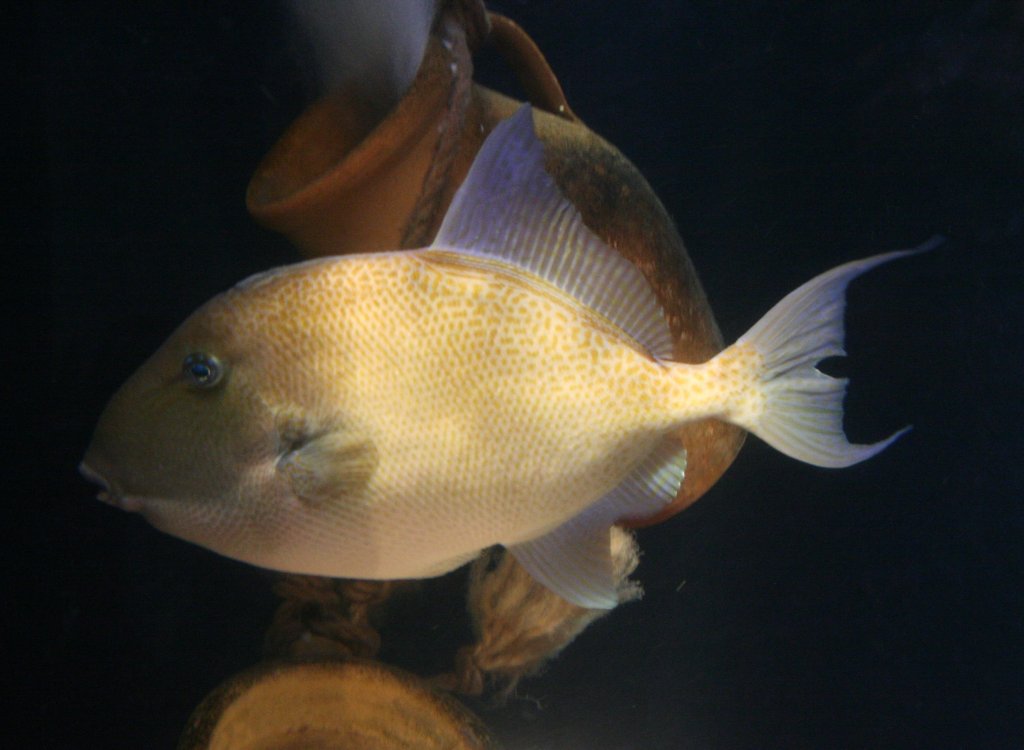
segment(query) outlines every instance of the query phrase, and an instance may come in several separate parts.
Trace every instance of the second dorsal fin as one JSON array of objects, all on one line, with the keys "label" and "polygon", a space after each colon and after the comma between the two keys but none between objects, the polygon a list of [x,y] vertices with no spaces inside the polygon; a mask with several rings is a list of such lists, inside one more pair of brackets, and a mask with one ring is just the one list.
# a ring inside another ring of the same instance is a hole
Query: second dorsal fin
[{"label": "second dorsal fin", "polygon": [[496,126],[479,151],[467,176],[453,200],[431,248],[451,250],[497,260],[526,271],[559,288],[624,331],[653,356],[670,360],[673,348],[671,334],[653,290],[637,268],[588,229],[573,205],[566,199],[544,167],[542,145],[534,132],[531,106],[523,105],[514,115]]}]

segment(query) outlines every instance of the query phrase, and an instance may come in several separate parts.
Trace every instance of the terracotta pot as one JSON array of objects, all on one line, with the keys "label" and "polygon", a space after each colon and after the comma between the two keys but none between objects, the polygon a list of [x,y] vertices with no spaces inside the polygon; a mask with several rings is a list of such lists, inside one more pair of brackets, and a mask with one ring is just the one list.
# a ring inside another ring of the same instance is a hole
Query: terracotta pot
[{"label": "terracotta pot", "polygon": [[[443,14],[436,25],[418,75],[398,105],[382,116],[352,91],[340,91],[319,100],[298,118],[257,168],[248,187],[247,204],[252,215],[264,225],[289,237],[306,257],[418,247],[429,244],[484,139],[497,122],[511,115],[521,103],[472,83],[472,63],[463,26]],[[723,348],[720,335],[695,270],[672,221],[644,178],[620,152],[583,125],[566,105],[556,79],[536,46],[515,23],[491,14],[492,39],[517,70],[539,109],[535,118],[538,135],[545,144],[547,168],[594,232],[636,264],[647,277],[665,310],[675,341],[675,356],[680,362],[704,362]],[[740,448],[745,433],[715,419],[689,424],[678,433],[688,452],[687,475],[676,501],[653,518],[624,520],[624,525],[643,526],[663,520],[694,502],[722,475]]]}]

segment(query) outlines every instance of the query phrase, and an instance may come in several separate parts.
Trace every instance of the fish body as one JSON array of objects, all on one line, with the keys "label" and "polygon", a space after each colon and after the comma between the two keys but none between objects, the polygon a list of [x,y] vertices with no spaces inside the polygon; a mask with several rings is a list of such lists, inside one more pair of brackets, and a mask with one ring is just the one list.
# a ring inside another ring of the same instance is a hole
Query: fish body
[{"label": "fish body", "polygon": [[845,466],[879,452],[897,436],[871,445],[850,445],[842,432],[843,381],[824,376],[812,366],[822,358],[842,353],[843,292],[852,277],[903,253],[890,253],[837,268],[792,293],[737,343],[703,365],[670,362],[671,338],[652,292],[640,272],[590,233],[545,171],[528,106],[497,127],[484,145],[432,245],[422,250],[328,258],[285,267],[250,278],[201,307],[117,393],[103,414],[81,470],[105,487],[104,498],[142,514],[159,528],[232,557],[273,569],[338,577],[391,579],[428,577],[450,571],[491,545],[502,544],[543,584],[580,606],[608,608],[617,602],[609,552],[609,529],[617,520],[654,514],[674,498],[685,475],[686,453],[670,434],[689,421],[715,416],[751,430],[787,454],[816,465]]}]

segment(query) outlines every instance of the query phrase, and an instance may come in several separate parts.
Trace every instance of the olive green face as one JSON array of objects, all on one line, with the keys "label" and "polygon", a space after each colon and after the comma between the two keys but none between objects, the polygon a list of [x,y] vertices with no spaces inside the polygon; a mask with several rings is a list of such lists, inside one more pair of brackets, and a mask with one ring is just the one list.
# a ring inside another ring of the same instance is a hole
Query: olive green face
[{"label": "olive green face", "polygon": [[127,510],[139,512],[160,529],[205,546],[231,544],[223,536],[238,534],[238,517],[262,513],[257,506],[267,501],[261,480],[272,474],[278,446],[271,414],[260,395],[251,357],[246,354],[245,342],[225,324],[225,305],[215,300],[190,317],[116,393],[103,411],[82,465],[83,475],[101,485],[100,499]]}]

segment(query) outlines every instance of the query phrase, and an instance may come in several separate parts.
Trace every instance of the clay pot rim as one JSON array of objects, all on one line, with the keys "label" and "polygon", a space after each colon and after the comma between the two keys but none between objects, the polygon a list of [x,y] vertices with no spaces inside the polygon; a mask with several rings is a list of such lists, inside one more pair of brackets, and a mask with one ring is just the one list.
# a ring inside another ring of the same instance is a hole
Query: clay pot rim
[{"label": "clay pot rim", "polygon": [[449,85],[438,85],[438,79],[453,77],[450,66],[455,64],[444,43],[436,34],[430,34],[421,66],[412,83],[398,101],[354,147],[325,169],[279,197],[266,201],[257,198],[258,187],[264,176],[281,157],[282,144],[291,142],[294,134],[302,129],[315,112],[330,105],[344,96],[343,92],[328,94],[313,102],[287,129],[255,169],[246,191],[246,204],[250,213],[261,220],[286,215],[296,210],[298,205],[317,200],[320,193],[351,190],[386,169],[424,135],[425,131],[437,120],[437,114],[446,107],[449,96]]}]

